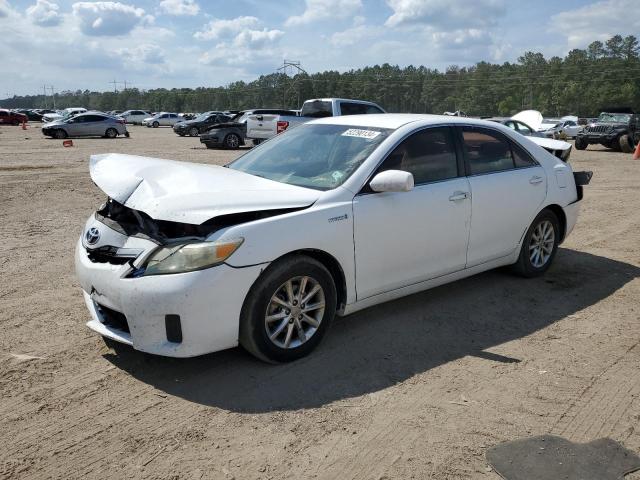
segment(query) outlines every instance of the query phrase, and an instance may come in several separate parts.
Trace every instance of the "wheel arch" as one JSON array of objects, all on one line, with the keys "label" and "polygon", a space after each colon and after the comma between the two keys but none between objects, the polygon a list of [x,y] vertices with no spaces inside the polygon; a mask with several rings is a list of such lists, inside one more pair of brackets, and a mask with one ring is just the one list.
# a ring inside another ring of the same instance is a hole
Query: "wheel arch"
[{"label": "wheel arch", "polygon": [[560,205],[554,204],[550,204],[546,206],[540,211],[548,210],[552,211],[556,216],[560,224],[560,244],[564,241],[566,233],[567,221],[566,215],[563,209]]},{"label": "wheel arch", "polygon": [[273,260],[270,264],[274,264],[286,258],[301,255],[310,257],[319,262],[330,272],[335,284],[337,297],[337,306],[336,310],[339,311],[347,305],[347,290],[346,277],[343,269],[339,261],[331,254],[323,250],[307,248],[289,252]]}]

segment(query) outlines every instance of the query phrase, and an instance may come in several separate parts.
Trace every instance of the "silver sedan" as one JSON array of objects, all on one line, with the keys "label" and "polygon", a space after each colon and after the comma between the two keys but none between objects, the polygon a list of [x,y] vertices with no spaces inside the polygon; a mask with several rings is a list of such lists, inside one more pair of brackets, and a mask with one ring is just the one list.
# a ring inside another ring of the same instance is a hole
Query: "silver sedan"
[{"label": "silver sedan", "polygon": [[42,133],[47,136],[62,139],[69,137],[96,136],[111,138],[115,138],[119,135],[129,136],[124,120],[116,118],[100,112],[88,112],[73,117],[59,120],[45,124],[42,128]]}]

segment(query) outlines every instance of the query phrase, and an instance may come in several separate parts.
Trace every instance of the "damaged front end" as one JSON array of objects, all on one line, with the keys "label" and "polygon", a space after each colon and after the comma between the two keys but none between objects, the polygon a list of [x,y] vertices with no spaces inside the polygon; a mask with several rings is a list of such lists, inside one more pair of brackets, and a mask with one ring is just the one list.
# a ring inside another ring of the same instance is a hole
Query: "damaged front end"
[{"label": "damaged front end", "polygon": [[[117,234],[110,243],[108,239],[91,246],[91,228],[88,227],[82,242],[90,261],[94,263],[108,263],[114,265],[124,265],[128,263],[133,267],[136,259],[149,248],[136,248],[130,245],[129,239],[138,239],[145,242],[153,242],[153,249],[190,243],[206,242],[207,238],[217,231],[231,226],[263,219],[296,211],[307,207],[266,210],[227,214],[213,218],[199,225],[187,223],[153,219],[146,213],[133,209],[121,204],[113,199],[109,198],[94,215],[95,220]],[[133,275],[138,276],[144,272],[137,266],[134,271]],[[100,234],[98,226],[96,235]]]},{"label": "damaged front end", "polygon": [[110,198],[95,214],[96,219],[118,232],[129,237],[136,237],[148,239],[160,245],[190,239],[203,241],[216,231],[232,226],[288,213],[300,210],[307,207],[290,208],[234,213],[217,216],[198,225],[187,223],[152,219],[148,214],[125,206]]}]

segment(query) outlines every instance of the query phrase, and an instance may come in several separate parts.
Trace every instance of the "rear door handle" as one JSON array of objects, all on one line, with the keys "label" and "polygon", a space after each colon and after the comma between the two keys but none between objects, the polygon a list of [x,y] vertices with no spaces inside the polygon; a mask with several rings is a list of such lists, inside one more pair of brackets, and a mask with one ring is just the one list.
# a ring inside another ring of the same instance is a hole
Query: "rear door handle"
[{"label": "rear door handle", "polygon": [[529,181],[530,184],[538,184],[543,182],[543,178],[539,176],[533,176]]},{"label": "rear door handle", "polygon": [[468,192],[463,192],[457,191],[459,192],[455,192],[449,197],[449,201],[458,201],[463,200],[468,198]]}]

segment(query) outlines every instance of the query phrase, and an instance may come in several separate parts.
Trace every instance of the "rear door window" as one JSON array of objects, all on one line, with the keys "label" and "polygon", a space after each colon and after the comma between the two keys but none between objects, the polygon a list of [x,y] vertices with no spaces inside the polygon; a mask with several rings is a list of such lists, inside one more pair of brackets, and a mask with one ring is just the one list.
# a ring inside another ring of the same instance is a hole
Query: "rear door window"
[{"label": "rear door window", "polygon": [[463,147],[465,152],[470,175],[475,175],[503,171],[513,169],[515,166],[510,144],[500,133],[488,129],[471,127],[463,127],[462,131],[463,143]]}]

